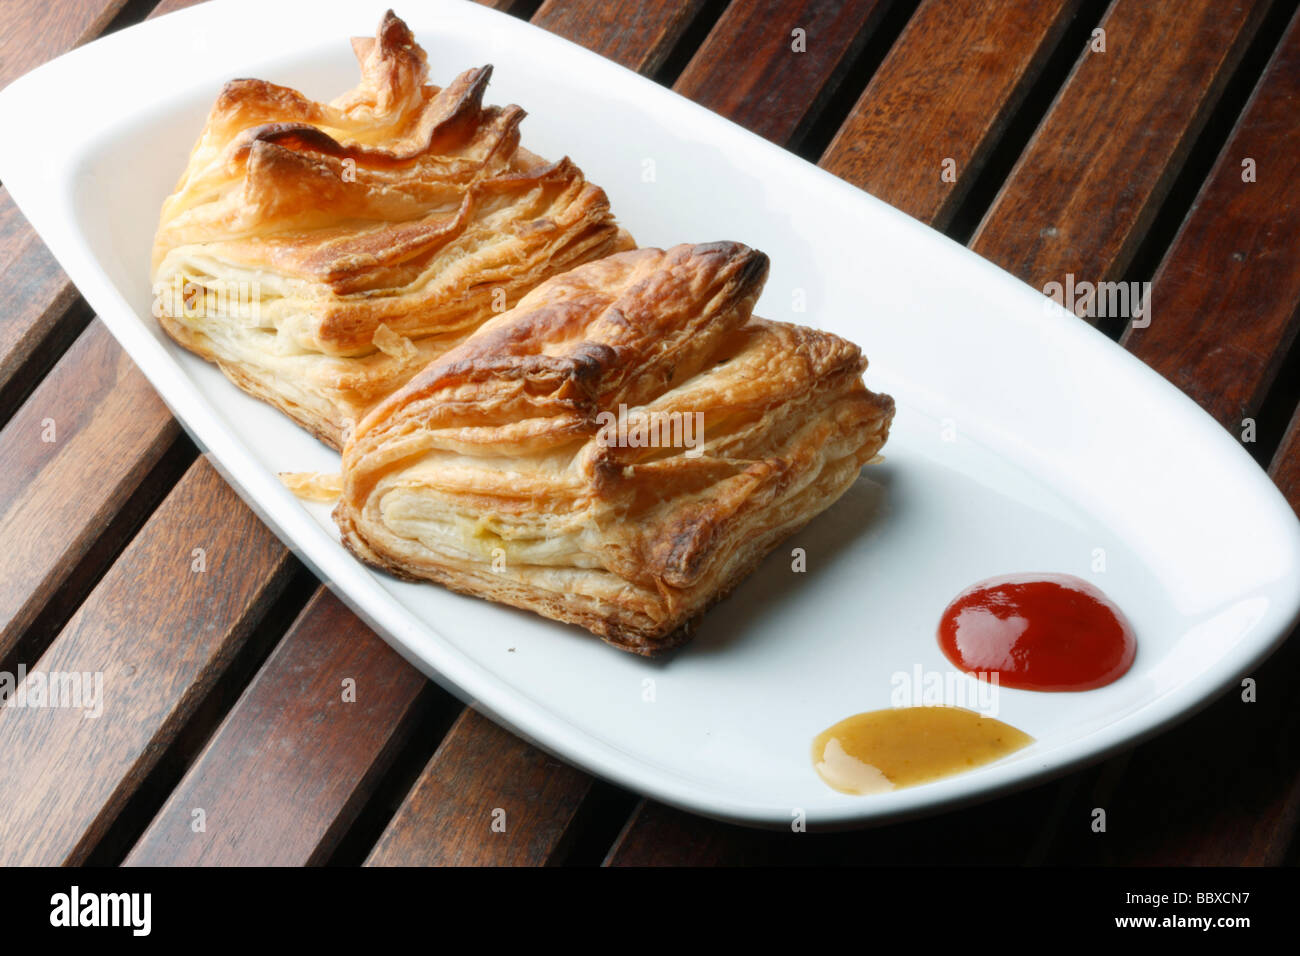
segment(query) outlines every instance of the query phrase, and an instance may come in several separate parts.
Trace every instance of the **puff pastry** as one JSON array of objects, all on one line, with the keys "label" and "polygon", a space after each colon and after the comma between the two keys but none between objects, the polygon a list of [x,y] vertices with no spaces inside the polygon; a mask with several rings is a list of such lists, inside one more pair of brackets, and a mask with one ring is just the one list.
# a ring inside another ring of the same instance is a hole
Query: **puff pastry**
[{"label": "puff pastry", "polygon": [[856,345],[825,332],[750,316],[769,269],[766,255],[735,242],[622,252],[548,280],[427,368],[363,419],[343,454],[342,493],[334,514],[345,544],[358,558],[403,577],[426,580],[587,628],[620,648],[649,656],[685,641],[694,620],[749,572],[774,546],[836,500],[885,443],[893,413],[893,399],[867,390],[861,378],[867,362]]},{"label": "puff pastry", "polygon": [[518,146],[523,109],[482,105],[492,67],[469,69],[444,88],[428,85],[426,56],[405,24],[389,10],[375,37],[352,40],[361,69],[360,86],[329,104],[315,102],[295,90],[254,79],[232,80],[220,93],[174,193],[164,203],[152,257],[156,317],[175,341],[216,364],[241,388],[277,406],[325,441],[339,448],[362,413],[492,316],[553,274],[634,245],[613,219],[606,196],[567,158],[550,163]]}]

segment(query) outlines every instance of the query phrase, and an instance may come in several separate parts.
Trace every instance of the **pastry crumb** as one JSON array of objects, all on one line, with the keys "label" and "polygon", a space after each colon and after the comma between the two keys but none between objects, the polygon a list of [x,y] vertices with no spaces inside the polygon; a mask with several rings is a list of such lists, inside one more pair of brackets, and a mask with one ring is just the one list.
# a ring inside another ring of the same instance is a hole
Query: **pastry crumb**
[{"label": "pastry crumb", "polygon": [[338,499],[341,494],[341,474],[334,474],[319,472],[279,472],[278,476],[282,483],[300,499],[321,502],[330,502]]}]

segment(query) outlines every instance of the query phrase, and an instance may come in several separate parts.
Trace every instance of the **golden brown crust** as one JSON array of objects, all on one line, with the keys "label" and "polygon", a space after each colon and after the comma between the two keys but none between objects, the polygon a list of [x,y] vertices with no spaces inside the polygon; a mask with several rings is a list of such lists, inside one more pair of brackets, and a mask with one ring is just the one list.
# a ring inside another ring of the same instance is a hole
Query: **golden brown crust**
[{"label": "golden brown crust", "polygon": [[[296,91],[254,78],[231,81],[219,95],[183,175],[163,207],[152,258],[157,314],[165,330],[182,345],[223,366],[241,386],[281,408],[338,447],[359,415],[421,367],[551,275],[631,246],[631,239],[615,224],[605,195],[568,158],[549,163],[519,147],[520,108],[482,105],[492,67],[467,70],[443,89],[427,84],[427,59],[404,23],[389,11],[374,38],[353,40],[363,76],[357,88],[329,104],[314,102]],[[219,293],[241,300],[239,309],[202,307]],[[397,345],[386,349],[376,335]]]},{"label": "golden brown crust", "polygon": [[867,391],[860,378],[867,362],[856,346],[829,333],[750,317],[767,272],[767,257],[735,242],[623,252],[550,279],[425,369],[363,419],[344,452],[342,496],[334,514],[346,546],[370,564],[581,625],[623,648],[650,655],[687,639],[692,621],[744,577],[770,549],[839,497],[884,444],[893,412],[892,398]]}]

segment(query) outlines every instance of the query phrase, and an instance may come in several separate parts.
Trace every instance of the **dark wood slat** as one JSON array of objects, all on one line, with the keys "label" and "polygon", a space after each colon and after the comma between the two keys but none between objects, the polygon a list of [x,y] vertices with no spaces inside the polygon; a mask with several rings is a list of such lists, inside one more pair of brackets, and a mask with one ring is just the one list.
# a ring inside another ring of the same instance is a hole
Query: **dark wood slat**
[{"label": "dark wood slat", "polygon": [[[946,227],[1009,121],[1079,7],[1079,0],[928,0],[913,15],[819,162],[824,168],[941,230]],[[944,159],[954,160],[955,182],[942,177]]]},{"label": "dark wood slat", "polygon": [[532,23],[580,44],[585,37],[600,36],[602,55],[638,72],[651,74],[658,70],[704,4],[704,0],[670,0],[649,4],[636,0],[613,0],[601,3],[576,3],[569,0],[546,0],[532,17]]},{"label": "dark wood slat", "polygon": [[[0,864],[77,864],[86,858],[245,640],[256,620],[285,584],[291,564],[289,554],[206,462],[201,459],[172,491],[35,666],[42,672],[86,672],[103,674],[102,716],[86,720],[82,710],[65,708],[0,708],[0,753],[5,754],[6,770],[0,777]],[[221,522],[211,522],[205,502],[225,501]],[[205,549],[206,571],[193,571],[194,548]],[[78,487],[89,489],[95,484],[89,478]]]},{"label": "dark wood slat", "polygon": [[[1295,105],[1300,99],[1300,16],[1296,14],[1153,281],[1153,300],[1158,304],[1150,328],[1131,331],[1124,341],[1134,352],[1181,387],[1238,436],[1242,416],[1254,414],[1295,334],[1300,307],[1300,277],[1294,273],[1294,251],[1300,243],[1300,187]],[[1300,825],[1300,720],[1293,705],[1300,664],[1300,639],[1293,635],[1283,649],[1249,676],[1257,681],[1258,701],[1244,704],[1238,688],[1184,726],[1140,748],[1110,803],[1111,832],[1108,838],[1064,840],[1055,850],[1058,858],[1174,865],[1277,865],[1283,862]],[[1300,414],[1295,416],[1269,471],[1300,515]],[[1243,182],[1241,159],[1256,159],[1256,182]]]},{"label": "dark wood slat", "polygon": [[[78,295],[73,285],[10,198],[7,190],[0,186],[0,325],[0,395],[25,391],[36,384],[32,379],[41,371],[31,365],[33,355],[43,346],[63,349],[58,333]],[[126,0],[97,0],[47,4],[37,0],[23,0],[8,7],[0,27],[0,77],[13,72],[14,77],[99,34]],[[151,17],[195,4],[199,0],[165,0],[151,13]],[[0,418],[9,410],[0,403]],[[38,7],[47,12],[37,14],[32,11]],[[1,77],[0,87],[9,81]]]},{"label": "dark wood slat", "polygon": [[[880,16],[882,5],[878,0],[754,0],[731,3],[674,85],[676,91],[782,146],[797,140],[835,88],[854,52],[859,48]],[[793,51],[792,30],[805,30],[806,52]]]},{"label": "dark wood slat", "polygon": [[[1296,333],[1300,312],[1300,270],[1295,259],[1300,248],[1300,141],[1300,19],[1294,19],[1152,282],[1153,313],[1149,327],[1128,329],[1123,344],[1185,391],[1221,423],[1240,436],[1243,418],[1257,412]],[[1255,182],[1243,181],[1243,159],[1255,161]]]},{"label": "dark wood slat", "polygon": [[543,865],[551,860],[592,782],[586,774],[551,758],[468,708],[463,712],[427,765],[366,862],[370,866],[461,865]]},{"label": "dark wood slat", "polygon": [[1102,21],[1106,42],[1106,53],[1083,52],[1069,80],[1034,135],[971,241],[971,248],[1039,289],[1071,272],[1082,282],[1116,279],[1128,265],[1188,151],[1263,16],[1267,3],[1242,0],[1187,0],[1176,9],[1142,0],[1115,0]]},{"label": "dark wood slat", "polygon": [[8,0],[0,24],[0,88],[39,65],[97,36],[125,4],[127,0],[63,0],[54,4],[43,0]]},{"label": "dark wood slat", "polygon": [[[323,862],[332,851],[404,739],[419,696],[427,682],[330,593],[322,588],[306,607],[127,858],[127,865],[308,865]],[[193,829],[194,809],[204,810],[206,827],[202,833]],[[354,700],[345,702],[345,679],[353,681]]]},{"label": "dark wood slat", "polygon": [[97,319],[81,336],[0,433],[0,500],[5,508],[0,517],[0,659],[5,659],[38,613],[65,582],[111,520],[120,512],[145,476],[177,438],[180,430],[159,398]]},{"label": "dark wood slat", "polygon": [[1270,474],[1279,489],[1295,509],[1300,518],[1300,408],[1298,408],[1292,418],[1270,468]]},{"label": "dark wood slat", "polygon": [[0,392],[8,389],[77,298],[75,290],[48,250],[13,203],[6,189],[0,186],[0,316]]}]

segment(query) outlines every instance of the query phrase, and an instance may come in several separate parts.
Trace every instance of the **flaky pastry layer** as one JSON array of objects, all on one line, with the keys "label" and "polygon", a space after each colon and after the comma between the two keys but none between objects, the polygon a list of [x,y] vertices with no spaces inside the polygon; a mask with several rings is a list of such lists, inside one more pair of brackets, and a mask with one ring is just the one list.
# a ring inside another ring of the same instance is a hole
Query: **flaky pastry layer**
[{"label": "flaky pastry layer", "polygon": [[612,217],[606,196],[568,158],[549,163],[518,146],[523,109],[482,105],[492,67],[467,70],[443,89],[429,84],[426,57],[403,22],[389,11],[375,37],[352,40],[361,68],[361,85],[330,104],[314,102],[295,90],[252,78],[231,81],[219,95],[175,191],[164,203],[153,252],[154,311],[166,331],[181,345],[216,363],[243,389],[277,406],[327,442],[339,448],[361,414],[475,329],[550,276],[633,245]]},{"label": "flaky pastry layer", "polygon": [[861,378],[867,362],[856,345],[828,333],[750,316],[767,274],[767,256],[735,242],[628,251],[577,268],[544,283],[428,367],[364,418],[344,451],[342,494],[334,514],[345,544],[363,560],[407,578],[422,579],[585,627],[617,646],[642,654],[655,654],[687,639],[692,621],[742,579],[778,542],[837,500],[885,443],[893,413],[893,399],[867,390]]}]

